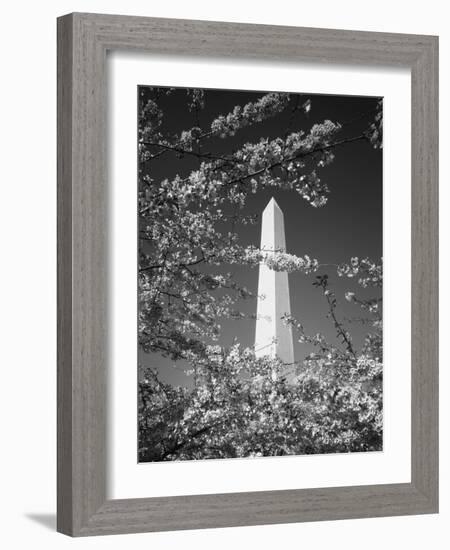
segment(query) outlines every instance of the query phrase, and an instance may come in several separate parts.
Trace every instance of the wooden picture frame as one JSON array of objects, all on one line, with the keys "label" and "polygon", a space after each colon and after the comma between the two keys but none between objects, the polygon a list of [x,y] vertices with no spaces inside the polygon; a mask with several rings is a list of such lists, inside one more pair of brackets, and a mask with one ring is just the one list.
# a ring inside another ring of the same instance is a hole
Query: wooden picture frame
[{"label": "wooden picture frame", "polygon": [[[364,32],[75,13],[58,18],[58,484],[57,530],[75,536],[282,523],[368,517],[434,513],[438,511],[438,37]],[[412,87],[412,306],[411,483],[117,500],[106,499],[106,397],[108,303],[107,298],[107,232],[108,188],[106,172],[106,51],[116,49],[130,49],[151,54],[206,55],[262,59],[410,67]]]}]

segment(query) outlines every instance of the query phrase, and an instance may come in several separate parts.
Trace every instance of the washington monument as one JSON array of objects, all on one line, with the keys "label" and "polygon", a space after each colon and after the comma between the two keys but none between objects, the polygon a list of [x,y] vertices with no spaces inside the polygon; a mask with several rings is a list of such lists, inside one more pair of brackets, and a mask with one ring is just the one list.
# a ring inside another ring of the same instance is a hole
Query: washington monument
[{"label": "washington monument", "polygon": [[[285,325],[281,318],[285,314],[290,315],[290,299],[288,273],[272,270],[262,262],[259,267],[257,314],[255,344],[255,353],[257,357],[266,356],[277,357],[285,363],[290,364],[294,362],[293,340],[291,326]],[[262,215],[261,246],[261,251],[286,251],[284,216],[277,202],[272,198],[267,205]]]}]

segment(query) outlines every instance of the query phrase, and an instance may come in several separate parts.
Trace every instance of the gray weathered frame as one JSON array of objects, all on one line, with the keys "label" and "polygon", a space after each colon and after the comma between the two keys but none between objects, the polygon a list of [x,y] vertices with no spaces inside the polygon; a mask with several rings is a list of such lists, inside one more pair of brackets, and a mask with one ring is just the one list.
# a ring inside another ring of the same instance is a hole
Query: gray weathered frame
[{"label": "gray weathered frame", "polygon": [[[75,13],[58,18],[58,492],[57,527],[60,532],[75,536],[233,526],[431,513],[438,512],[438,103],[438,37],[257,25]],[[106,500],[106,455],[107,291],[108,188],[106,172],[106,52],[113,49],[132,49],[140,52],[257,58],[262,59],[410,67],[412,75],[412,460],[412,481],[398,484],[119,500]]]}]

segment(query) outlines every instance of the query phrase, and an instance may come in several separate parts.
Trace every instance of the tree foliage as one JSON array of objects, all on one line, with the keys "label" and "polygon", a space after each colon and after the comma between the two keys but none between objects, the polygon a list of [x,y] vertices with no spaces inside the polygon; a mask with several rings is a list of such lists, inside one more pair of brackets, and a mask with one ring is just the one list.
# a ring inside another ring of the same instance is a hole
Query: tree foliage
[{"label": "tree foliage", "polygon": [[[330,191],[320,172],[334,160],[339,148],[355,141],[366,141],[368,146],[381,147],[381,105],[365,131],[353,137],[342,137],[343,124],[326,120],[306,130],[287,131],[283,137],[236,144],[240,131],[288,111],[307,118],[312,101],[282,93],[263,93],[259,99],[215,117],[205,129],[198,125],[199,113],[205,106],[206,96],[202,90],[186,90],[186,105],[196,123],[179,133],[165,131],[166,112],[160,107],[161,100],[171,89],[155,89],[150,98],[141,92],[139,111],[139,344],[143,351],[186,362],[194,382],[189,386],[174,386],[161,381],[154,369],[141,367],[139,389],[139,453],[141,461],[259,456],[376,450],[382,447],[382,323],[380,298],[364,298],[351,291],[344,297],[364,314],[359,320],[369,329],[362,348],[357,350],[345,322],[339,318],[336,297],[325,274],[318,275],[315,284],[341,344],[328,343],[322,334],[307,335],[298,319],[285,316],[284,321],[292,325],[299,340],[315,348],[300,364],[288,367],[278,359],[256,358],[253,350],[236,344],[227,349],[219,345],[221,318],[243,318],[239,303],[256,296],[235,278],[233,265],[256,267],[265,262],[271,269],[302,275],[320,271],[319,259],[295,256],[283,250],[263,250],[240,243],[239,226],[256,223],[256,218],[241,214],[250,196],[265,188],[282,189],[294,192],[314,208],[325,208]],[[382,286],[382,266],[367,259],[354,258],[336,267],[336,275],[355,280],[363,288]],[[160,159],[189,160],[188,168],[170,177],[154,179],[152,165]],[[211,142],[232,140],[228,153],[211,151]]]}]

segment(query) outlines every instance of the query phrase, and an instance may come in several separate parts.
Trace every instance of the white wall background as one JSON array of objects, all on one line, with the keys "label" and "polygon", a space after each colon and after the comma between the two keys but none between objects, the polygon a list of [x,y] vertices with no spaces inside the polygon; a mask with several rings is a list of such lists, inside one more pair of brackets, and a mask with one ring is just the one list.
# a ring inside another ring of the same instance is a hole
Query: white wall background
[{"label": "white wall background", "polygon": [[[370,4],[356,0],[295,2],[291,0],[229,0],[225,2],[169,0],[157,3],[134,0],[72,0],[37,2],[17,0],[5,3],[2,10],[0,103],[1,175],[0,225],[1,293],[0,303],[1,365],[0,402],[1,440],[0,491],[2,526],[0,535],[4,548],[120,548],[125,545],[130,549],[151,546],[153,550],[173,548],[271,548],[286,544],[293,547],[364,549],[392,548],[400,544],[407,549],[448,548],[450,512],[449,459],[449,370],[442,353],[441,373],[441,514],[433,516],[370,519],[309,524],[254,527],[71,540],[54,532],[55,518],[55,447],[56,275],[56,138],[56,16],[73,11],[82,11],[351,29],[440,35],[441,129],[441,281],[450,268],[450,218],[446,213],[449,207],[449,165],[445,162],[450,146],[448,130],[450,86],[450,31],[446,3],[440,0],[397,2],[382,0]],[[450,304],[442,289],[442,333],[445,337],[450,327],[445,314]]]}]

